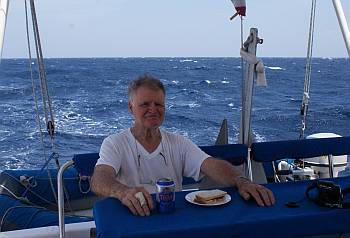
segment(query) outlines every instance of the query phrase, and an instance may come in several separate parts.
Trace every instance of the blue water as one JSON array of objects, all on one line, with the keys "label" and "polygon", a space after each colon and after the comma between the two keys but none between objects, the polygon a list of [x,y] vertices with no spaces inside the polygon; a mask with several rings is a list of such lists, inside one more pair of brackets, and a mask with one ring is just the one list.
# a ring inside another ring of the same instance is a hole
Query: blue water
[{"label": "blue water", "polygon": [[[127,101],[126,90],[129,81],[146,72],[153,74],[163,81],[167,89],[167,111],[164,129],[185,135],[200,145],[209,145],[214,143],[222,120],[227,117],[229,125],[230,142],[236,142],[239,128],[239,118],[241,106],[241,63],[239,58],[104,58],[92,59],[49,59],[45,61],[48,82],[56,124],[55,151],[59,153],[61,162],[71,158],[76,153],[98,152],[102,140],[108,135],[129,127],[133,121],[127,110]],[[0,169],[27,168],[41,168],[45,160],[52,152],[47,133],[44,135],[45,153],[40,140],[40,136],[36,122],[30,75],[28,69],[28,61],[23,59],[1,60],[0,72]],[[264,61],[268,87],[254,87],[253,116],[252,123],[254,135],[257,141],[297,139],[301,125],[301,118],[299,114],[303,90],[305,61],[301,58],[265,58]],[[314,59],[312,67],[311,95],[306,134],[322,132],[332,132],[345,136],[350,136],[350,61],[346,59]],[[45,120],[41,111],[41,121]]]}]

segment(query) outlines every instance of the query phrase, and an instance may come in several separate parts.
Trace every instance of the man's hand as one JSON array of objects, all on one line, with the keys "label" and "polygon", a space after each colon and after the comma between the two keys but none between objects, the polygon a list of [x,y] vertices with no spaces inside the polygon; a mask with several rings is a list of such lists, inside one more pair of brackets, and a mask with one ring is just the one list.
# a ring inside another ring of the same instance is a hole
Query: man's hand
[{"label": "man's hand", "polygon": [[252,196],[256,202],[259,206],[270,206],[274,204],[275,203],[275,199],[273,194],[272,191],[265,187],[261,185],[253,183],[246,178],[239,176],[235,179],[236,186],[239,193],[245,200],[249,200]]},{"label": "man's hand", "polygon": [[[118,198],[122,203],[124,205],[128,207],[131,212],[135,215],[145,216],[149,216],[152,209],[153,211],[154,207],[153,202],[151,195],[142,187],[135,187],[131,188],[125,188]],[[141,199],[143,195],[144,199]]]},{"label": "man's hand", "polygon": [[225,186],[232,186],[236,187],[240,195],[246,200],[252,198],[256,201],[259,206],[270,206],[275,203],[275,199],[272,191],[258,184],[256,184],[241,176],[241,173],[228,162],[223,160],[220,160],[210,157],[203,161],[201,167],[201,171],[215,181]]},{"label": "man's hand", "polygon": [[140,216],[150,215],[150,211],[154,209],[153,201],[151,195],[142,187],[136,187],[132,188],[125,185],[117,181],[115,172],[113,167],[106,165],[96,165],[93,176],[91,181],[92,191],[96,194],[103,197],[113,197],[119,199],[123,205],[127,206],[134,215],[142,215]]}]

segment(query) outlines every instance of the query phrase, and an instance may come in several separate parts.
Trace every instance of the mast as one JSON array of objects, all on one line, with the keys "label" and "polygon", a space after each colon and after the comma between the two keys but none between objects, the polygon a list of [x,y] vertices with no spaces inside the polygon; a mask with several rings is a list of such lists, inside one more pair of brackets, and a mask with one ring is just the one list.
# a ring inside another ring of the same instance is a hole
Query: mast
[{"label": "mast", "polygon": [[[249,36],[243,45],[240,52],[241,56],[246,63],[245,68],[244,78],[242,80],[242,108],[240,122],[240,129],[239,134],[238,143],[244,144],[250,147],[253,142],[251,125],[252,103],[254,80],[256,75],[258,86],[266,86],[266,81],[263,62],[256,57],[257,44],[262,44],[263,40],[258,37],[258,29],[251,27]],[[252,180],[258,183],[266,183],[266,178],[262,164],[255,162],[252,160],[247,163],[248,168],[243,169],[247,176]],[[249,171],[253,171],[252,175]]]},{"label": "mast", "polygon": [[8,7],[8,0],[0,0],[0,59],[2,55],[3,45],[3,43],[5,31],[7,15]]},{"label": "mast", "polygon": [[340,0],[332,0],[338,20],[343,36],[347,51],[350,58],[350,33],[346,18]]},{"label": "mast", "polygon": [[[251,118],[252,104],[253,88],[254,80],[255,64],[253,63],[247,66],[245,70],[245,78],[242,84],[242,108],[241,121],[239,137],[239,143],[245,144],[249,147],[252,143],[251,132]],[[258,34],[258,29],[252,28],[249,36],[243,47],[244,51],[249,53],[255,56],[256,52],[257,45],[259,41]]]}]

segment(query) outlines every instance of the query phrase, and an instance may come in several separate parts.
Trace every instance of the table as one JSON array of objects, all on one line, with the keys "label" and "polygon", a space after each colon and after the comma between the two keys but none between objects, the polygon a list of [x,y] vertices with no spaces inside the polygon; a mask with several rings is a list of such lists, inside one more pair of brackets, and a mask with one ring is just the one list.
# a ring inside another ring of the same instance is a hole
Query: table
[{"label": "table", "polygon": [[[202,238],[209,237],[294,237],[346,233],[350,233],[350,209],[334,209],[318,206],[309,200],[305,198],[305,191],[312,181],[299,181],[301,182],[278,183],[265,185],[274,192],[277,202],[273,207],[258,207],[254,201],[244,201],[237,193],[235,189],[229,188],[224,189],[231,195],[232,199],[230,203],[221,206],[211,207],[202,207],[187,202],[184,198],[188,192],[176,192],[176,209],[174,213],[168,214],[161,214],[154,212],[150,217],[143,217],[135,216],[115,198],[108,198],[98,201],[93,208],[98,238],[138,237],[164,237],[171,238],[198,237]],[[350,177],[331,179],[343,187],[350,187]],[[290,201],[300,201],[298,208],[289,208],[284,204]]]}]

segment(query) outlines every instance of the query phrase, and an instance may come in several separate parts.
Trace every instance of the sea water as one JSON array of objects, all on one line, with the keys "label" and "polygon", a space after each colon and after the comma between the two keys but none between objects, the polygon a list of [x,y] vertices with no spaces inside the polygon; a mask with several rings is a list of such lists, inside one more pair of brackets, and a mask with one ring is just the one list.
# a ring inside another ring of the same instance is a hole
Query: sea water
[{"label": "sea water", "polygon": [[[237,58],[89,58],[87,59],[46,59],[45,65],[50,96],[56,128],[52,147],[47,132],[42,133],[44,143],[41,143],[32,91],[32,84],[28,61],[24,59],[2,59],[0,66],[0,169],[31,168],[41,168],[52,152],[58,152],[61,164],[77,153],[98,152],[103,139],[110,134],[122,131],[132,125],[133,120],[127,108],[127,84],[141,74],[149,73],[159,78],[164,82],[167,91],[166,118],[163,127],[167,130],[184,135],[199,145],[214,145],[220,127],[221,121],[226,118],[229,126],[229,140],[232,144],[237,141],[241,108],[241,85],[242,79],[241,60]],[[304,85],[305,58],[263,58],[268,87],[254,87],[252,122],[253,133],[256,141],[265,141],[299,139],[301,124],[300,109]],[[346,59],[317,58],[312,60],[312,68],[309,107],[305,135],[321,132],[331,132],[346,136],[350,136],[350,61]],[[45,128],[38,76],[36,72],[34,76],[41,127]],[[33,62],[32,67],[36,69],[37,65]]]}]

